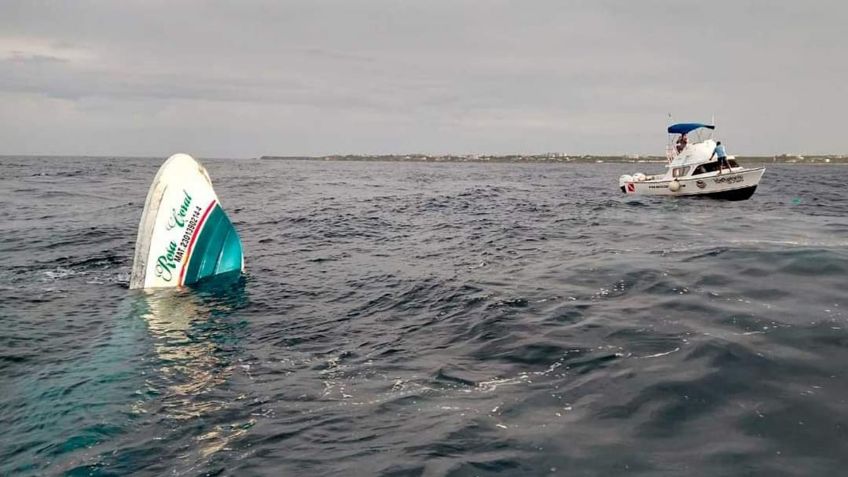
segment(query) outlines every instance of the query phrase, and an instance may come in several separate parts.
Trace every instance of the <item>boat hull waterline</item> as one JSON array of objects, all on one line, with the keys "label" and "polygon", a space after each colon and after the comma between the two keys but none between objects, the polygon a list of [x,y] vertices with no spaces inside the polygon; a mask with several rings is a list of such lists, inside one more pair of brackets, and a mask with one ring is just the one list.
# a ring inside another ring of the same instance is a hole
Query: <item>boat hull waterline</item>
[{"label": "boat hull waterline", "polygon": [[672,196],[700,196],[728,200],[745,200],[751,197],[755,191],[766,168],[745,169],[740,167],[725,173],[674,179],[648,179],[640,181],[627,181],[621,184],[622,191],[629,195]]}]

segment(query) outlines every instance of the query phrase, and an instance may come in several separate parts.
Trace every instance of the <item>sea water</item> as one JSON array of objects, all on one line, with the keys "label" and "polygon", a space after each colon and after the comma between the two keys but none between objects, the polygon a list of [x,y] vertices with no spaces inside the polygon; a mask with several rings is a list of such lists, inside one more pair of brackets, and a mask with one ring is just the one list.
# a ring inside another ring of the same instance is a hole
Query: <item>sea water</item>
[{"label": "sea water", "polygon": [[662,169],[658,164],[506,164],[202,160],[244,244],[247,274],[240,281],[196,290],[143,292],[127,290],[136,230],[149,184],[163,159],[3,157],[0,168],[0,475],[741,475],[834,475],[844,472],[848,453],[848,166],[770,165],[754,198],[745,202],[635,197],[618,192],[619,174]]}]

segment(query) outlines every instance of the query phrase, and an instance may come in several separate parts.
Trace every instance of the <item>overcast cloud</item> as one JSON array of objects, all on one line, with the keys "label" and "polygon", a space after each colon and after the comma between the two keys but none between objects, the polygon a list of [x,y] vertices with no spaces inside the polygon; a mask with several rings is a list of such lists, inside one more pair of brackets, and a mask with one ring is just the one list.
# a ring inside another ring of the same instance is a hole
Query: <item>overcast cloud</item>
[{"label": "overcast cloud", "polygon": [[500,1],[180,1],[0,1],[0,154],[168,155],[178,150],[206,157],[351,153],[495,153],[534,152],[663,154],[668,112],[677,120],[709,121],[713,113],[731,154],[848,153],[844,121],[848,105],[848,1]]}]

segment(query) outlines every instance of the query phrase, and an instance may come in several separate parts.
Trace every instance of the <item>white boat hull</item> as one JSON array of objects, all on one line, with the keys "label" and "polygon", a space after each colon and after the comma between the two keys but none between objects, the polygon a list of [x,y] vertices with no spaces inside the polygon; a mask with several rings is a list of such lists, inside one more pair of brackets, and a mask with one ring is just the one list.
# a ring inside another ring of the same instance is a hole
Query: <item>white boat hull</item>
[{"label": "white boat hull", "polygon": [[730,200],[743,200],[751,198],[766,168],[758,168],[750,169],[738,167],[729,172],[725,170],[722,174],[710,173],[696,176],[673,179],[649,177],[640,181],[636,180],[622,181],[620,184],[622,191],[629,195],[672,196],[704,196]]}]

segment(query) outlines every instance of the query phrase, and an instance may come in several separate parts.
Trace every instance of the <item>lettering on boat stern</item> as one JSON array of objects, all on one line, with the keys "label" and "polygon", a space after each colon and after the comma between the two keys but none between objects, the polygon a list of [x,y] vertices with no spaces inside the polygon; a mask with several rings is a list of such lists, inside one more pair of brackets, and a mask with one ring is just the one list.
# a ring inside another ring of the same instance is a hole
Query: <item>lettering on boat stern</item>
[{"label": "lettering on boat stern", "polygon": [[178,207],[173,208],[165,226],[166,230],[183,229],[180,241],[171,240],[166,249],[156,260],[155,275],[168,282],[172,280],[174,275],[173,271],[177,268],[177,264],[182,262],[188,246],[200,219],[202,209],[199,205],[195,205],[192,211],[192,197],[184,190],[184,197]]},{"label": "lettering on boat stern", "polygon": [[[650,189],[668,189],[668,185],[651,185],[647,187]],[[681,188],[685,188],[686,186],[686,184],[682,183],[680,185]]]},{"label": "lettering on boat stern", "polygon": [[166,230],[170,231],[175,227],[183,227],[185,223],[185,218],[192,200],[190,195],[183,189],[184,195],[183,201],[178,210],[177,208],[172,208],[172,213],[166,225]]},{"label": "lettering on boat stern", "polygon": [[717,177],[713,179],[714,183],[719,184],[726,183],[731,184],[744,181],[744,178],[740,175],[732,175],[734,176]]}]

